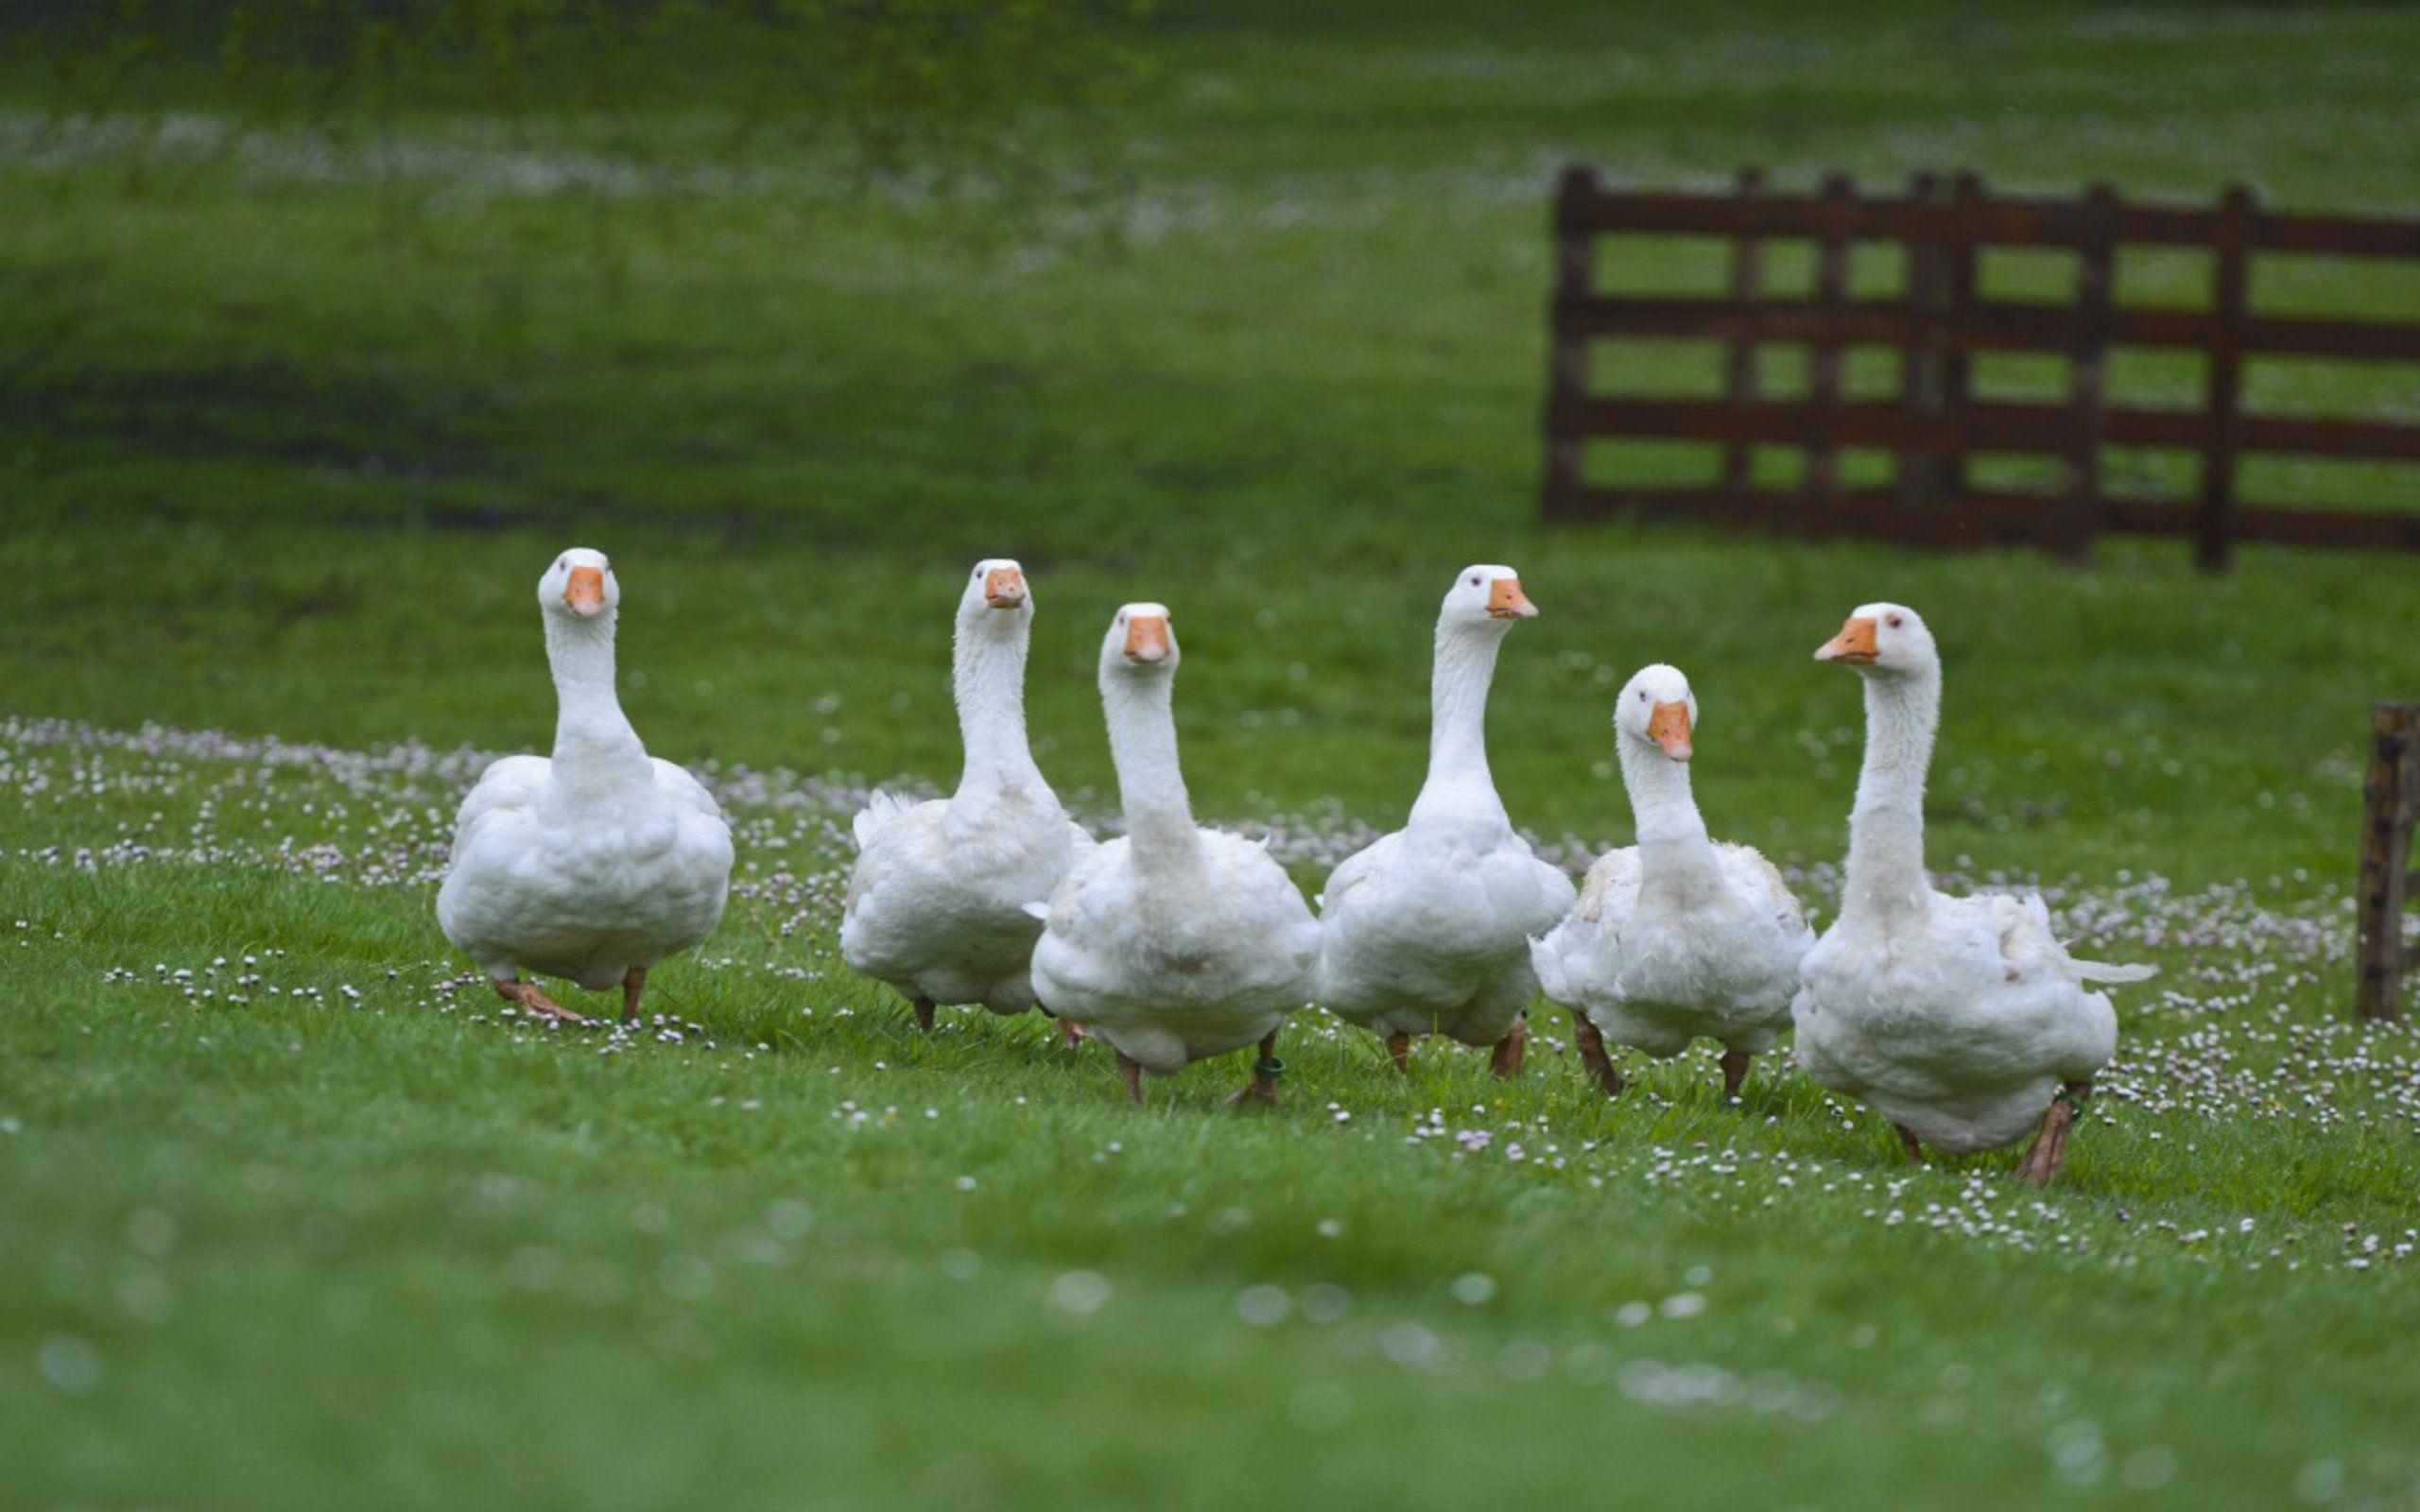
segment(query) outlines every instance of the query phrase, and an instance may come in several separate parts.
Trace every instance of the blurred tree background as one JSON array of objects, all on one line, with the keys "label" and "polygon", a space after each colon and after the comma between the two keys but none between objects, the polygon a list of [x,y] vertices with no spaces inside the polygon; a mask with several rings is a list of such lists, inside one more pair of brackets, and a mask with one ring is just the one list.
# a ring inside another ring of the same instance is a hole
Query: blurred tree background
[{"label": "blurred tree background", "polygon": [[[1575,159],[1629,183],[1720,185],[1745,162],[1800,187],[1837,168],[1874,189],[1969,166],[2008,193],[2069,194],[2101,177],[2139,198],[2201,201],[2240,178],[2273,204],[2355,210],[2409,203],[2420,16],[2394,7],[1955,6],[1754,0],[1696,11],[1566,0],[1370,0],[1308,9],[1259,0],[384,0],[44,1],[9,9],[1,40],[0,524],[22,592],[0,611],[0,676],[41,711],[331,738],[513,741],[530,677],[519,562],[577,540],[655,561],[700,648],[752,644],[743,665],[650,685],[642,712],[732,757],[892,776],[955,764],[926,594],[963,559],[1016,554],[1074,610],[1042,625],[1037,729],[1097,730],[1089,659],[1099,609],[1135,595],[1255,607],[1186,622],[1207,666],[1230,634],[1233,674],[1189,693],[1207,812],[1329,801],[1391,816],[1417,780],[1434,579],[1470,559],[1524,565],[1551,614],[1496,696],[1561,734],[1499,751],[1498,776],[1530,823],[1595,830],[1613,777],[1593,706],[1608,654],[1687,656],[1781,742],[1839,711],[1802,677],[1806,607],[1894,596],[2003,604],[2014,627],[2048,594],[2139,652],[2141,586],[2011,553],[1963,560],[1677,530],[1541,531],[1536,498],[1551,182]],[[2134,658],[2126,715],[2281,793],[2359,730],[2352,720],[2294,754],[2237,742],[2221,688],[2251,697],[2257,667],[2209,660],[2256,593],[2371,604],[2380,576],[2347,558],[2304,556],[2211,586],[2171,548],[2140,548],[2172,600],[2166,661]],[[2174,846],[2176,819],[2120,789],[2076,793],[2053,757],[2099,735],[2090,710],[2060,703],[2004,770],[1969,769],[1979,826],[2058,812],[2064,863]],[[2254,412],[2405,416],[2420,402],[2411,366],[2254,362],[2246,376]],[[2264,308],[2382,313],[2420,308],[2405,268],[2263,267]],[[2410,479],[2325,458],[2264,458],[2246,497],[2408,508]],[[2296,655],[2365,694],[2409,638],[2387,610],[2332,617]],[[1749,814],[1766,843],[1811,853],[1837,841],[1835,797],[1772,768]],[[1607,249],[1623,286],[1642,294],[1720,288],[1723,249],[1679,239]],[[1629,342],[1604,354],[1609,387],[1698,392],[1720,376],[1720,352]],[[2126,298],[2189,307],[2207,296],[2207,266],[2165,251],[2118,268]],[[2149,404],[2190,404],[2200,374],[2155,352],[2113,369],[2113,387]],[[1994,298],[2067,298],[2071,269],[2023,254],[1986,268]],[[1995,398],[2057,398],[2062,365],[2022,354],[1978,369]],[[2194,455],[2112,455],[2130,486],[2189,495]],[[1703,450],[1644,446],[1597,459],[1637,475],[1714,465]],[[1051,761],[1073,782],[1105,782],[1106,752],[1080,732]],[[2196,865],[2237,870],[2237,828],[2213,806]],[[2293,865],[2342,849],[2318,824],[2268,836]],[[122,576],[129,539],[164,565],[138,614]],[[1281,647],[1265,630],[1351,604],[1325,638]],[[1863,247],[1851,272],[1860,292],[1891,287],[1893,248]],[[1806,285],[1805,248],[1773,249],[1775,288]],[[1891,353],[1861,351],[1849,382],[1893,381]],[[726,705],[742,675],[763,685],[741,720]],[[1774,363],[1771,392],[1805,383],[1806,363]],[[471,582],[512,614],[465,615]],[[836,721],[820,696],[861,686]]]},{"label": "blurred tree background", "polygon": [[593,148],[588,157],[557,158],[556,171],[594,210],[592,251],[612,273],[623,248],[613,232],[614,211],[634,199],[662,206],[713,176],[770,198],[800,186],[915,194],[1015,209],[1047,197],[1071,204],[1103,201],[1124,180],[1106,117],[1144,77],[1130,24],[1148,13],[1150,0],[620,0],[605,5],[564,0],[25,0],[0,43],[9,94],[44,107],[16,155],[113,158],[132,188],[153,173],[225,160],[260,130],[298,131],[318,151],[364,165],[378,185],[383,232],[401,240],[427,235],[420,203],[443,182],[413,163],[408,128],[468,115],[509,146]]}]

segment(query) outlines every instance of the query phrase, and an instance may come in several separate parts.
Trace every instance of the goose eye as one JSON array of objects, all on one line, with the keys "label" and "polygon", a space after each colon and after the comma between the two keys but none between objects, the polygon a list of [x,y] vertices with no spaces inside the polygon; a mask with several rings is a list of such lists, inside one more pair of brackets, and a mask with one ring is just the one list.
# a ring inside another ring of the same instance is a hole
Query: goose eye
[{"label": "goose eye", "polygon": [[1901,627],[1904,622],[1901,616],[1892,615],[1887,618],[1887,625],[1893,628]]},{"label": "goose eye", "polygon": [[1468,579],[1470,586],[1478,586],[1481,580],[1478,576],[1475,575]]}]

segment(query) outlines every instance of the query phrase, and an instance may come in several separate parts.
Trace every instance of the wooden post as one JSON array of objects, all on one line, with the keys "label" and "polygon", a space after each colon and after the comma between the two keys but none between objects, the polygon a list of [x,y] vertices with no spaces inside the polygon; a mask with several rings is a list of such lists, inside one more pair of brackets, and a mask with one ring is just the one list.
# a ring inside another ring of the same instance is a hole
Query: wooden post
[{"label": "wooden post", "polygon": [[[1942,405],[1942,375],[1945,349],[1943,309],[1946,289],[1946,258],[1945,245],[1937,240],[1912,239],[1906,243],[1905,298],[1910,315],[1918,322],[1917,335],[1902,352],[1901,405],[1911,414],[1938,414]],[[1924,449],[1912,449],[1901,454],[1897,465],[1898,498],[1905,504],[1938,504],[1940,455]],[[1910,178],[1908,198],[1911,205],[1921,206],[1938,199],[1938,179],[1930,172],[1919,172]]]},{"label": "wooden post", "polygon": [[2392,1021],[2401,1016],[2401,988],[2405,971],[2411,966],[2411,955],[2401,936],[2412,859],[2411,845],[2415,808],[2420,808],[2420,704],[2379,703],[2373,706],[2371,757],[2365,787],[2360,872],[2358,894],[2357,1006],[2362,1018]]},{"label": "wooden post", "polygon": [[1942,495],[1955,502],[1967,491],[1965,421],[1971,397],[1972,357],[1962,341],[1978,290],[1978,271],[1984,188],[1979,174],[1960,173],[1953,181],[1952,199],[1955,237],[1945,249],[1945,318],[1950,342],[1942,365],[1942,409],[1957,420],[1955,447],[1939,470]]},{"label": "wooden post", "polygon": [[2111,325],[2113,267],[2118,198],[2115,189],[2104,182],[2092,184],[2083,199],[2087,239],[2079,249],[2076,291],[2076,334],[2069,352],[2069,440],[2064,502],[2049,524],[2051,548],[2073,560],[2087,559],[2101,513],[2100,458],[2106,429],[2104,361]]},{"label": "wooden post", "polygon": [[2221,571],[2230,562],[2236,521],[2236,464],[2238,445],[2243,333],[2249,301],[2249,270],[2255,200],[2248,187],[2234,183],[2221,195],[2216,233],[2211,340],[2208,355],[2205,403],[2212,429],[2201,461],[2201,492],[2197,529],[2197,561],[2204,570]]},{"label": "wooden post", "polygon": [[[1761,283],[1761,249],[1757,238],[1743,233],[1733,239],[1730,293],[1741,322],[1741,331],[1732,339],[1726,356],[1726,390],[1728,402],[1737,410],[1744,411],[1755,399],[1757,342],[1750,328]],[[1744,500],[1753,484],[1754,444],[1736,438],[1725,445],[1722,477],[1724,491],[1735,501]],[[1765,178],[1760,168],[1749,166],[1739,169],[1737,181],[1737,198],[1744,205],[1761,193]]]},{"label": "wooden post", "polygon": [[1550,311],[1550,352],[1544,418],[1547,454],[1541,503],[1548,520],[1569,520],[1580,515],[1584,442],[1581,437],[1564,434],[1557,421],[1564,404],[1585,397],[1590,346],[1582,329],[1563,318],[1565,301],[1585,299],[1594,291],[1594,238],[1582,222],[1581,208],[1598,188],[1594,170],[1575,163],[1564,168],[1559,182],[1554,229],[1557,249],[1554,304]]},{"label": "wooden post", "polygon": [[[1841,398],[1842,352],[1838,340],[1825,339],[1811,345],[1809,399],[1813,434],[1806,457],[1806,487],[1819,518],[1827,531],[1842,531],[1847,525],[1840,497],[1834,413]],[[1824,309],[1837,311],[1846,299],[1851,245],[1850,217],[1856,195],[1850,177],[1838,171],[1825,175],[1821,188],[1824,211],[1817,240],[1815,301]]]}]

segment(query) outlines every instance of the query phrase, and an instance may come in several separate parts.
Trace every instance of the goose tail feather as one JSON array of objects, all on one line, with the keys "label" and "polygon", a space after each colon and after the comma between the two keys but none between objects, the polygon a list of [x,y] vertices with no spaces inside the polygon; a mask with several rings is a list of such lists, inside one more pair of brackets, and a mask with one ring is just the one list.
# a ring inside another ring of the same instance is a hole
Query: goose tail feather
[{"label": "goose tail feather", "polygon": [[878,789],[870,794],[865,805],[853,818],[853,834],[857,848],[861,852],[885,830],[911,806],[908,800]]},{"label": "goose tail feather", "polygon": [[2103,984],[2120,984],[2146,980],[2156,974],[2157,967],[2146,965],[2119,965],[2075,959],[2072,963],[2077,977],[2082,981]]}]

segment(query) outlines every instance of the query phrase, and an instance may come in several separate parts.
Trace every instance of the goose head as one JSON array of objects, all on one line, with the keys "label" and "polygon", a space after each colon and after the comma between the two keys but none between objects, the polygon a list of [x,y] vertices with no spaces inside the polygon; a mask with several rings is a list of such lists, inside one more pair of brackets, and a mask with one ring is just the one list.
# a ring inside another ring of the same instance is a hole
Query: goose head
[{"label": "goose head", "polygon": [[1923,619],[1912,610],[1897,604],[1879,602],[1861,606],[1853,611],[1838,634],[1814,653],[1817,660],[1849,665],[1866,674],[1894,677],[1939,671],[1939,659],[1935,643]]},{"label": "goose head", "polygon": [[1104,638],[1101,655],[1102,680],[1165,678],[1172,675],[1181,659],[1166,606],[1152,602],[1132,602],[1119,608]]},{"label": "goose head", "polygon": [[609,560],[602,552],[579,546],[562,552],[548,567],[538,584],[538,600],[548,618],[560,617],[566,620],[611,620],[618,607],[619,588]]},{"label": "goose head", "polygon": [[994,626],[1008,629],[1022,628],[1029,620],[1033,610],[1030,591],[1020,564],[1012,558],[987,558],[975,564],[962,593],[958,617],[962,625]]},{"label": "goose head", "polygon": [[1474,564],[1460,571],[1441,605],[1440,628],[1451,626],[1473,627],[1503,627],[1517,620],[1536,617],[1539,611],[1523,591],[1517,573],[1511,567],[1498,564]]},{"label": "goose head", "polygon": [[1619,737],[1657,750],[1674,762],[1687,763],[1693,756],[1693,738],[1699,711],[1687,679],[1677,668],[1660,663],[1644,667],[1627,682],[1616,699],[1614,720]]}]

